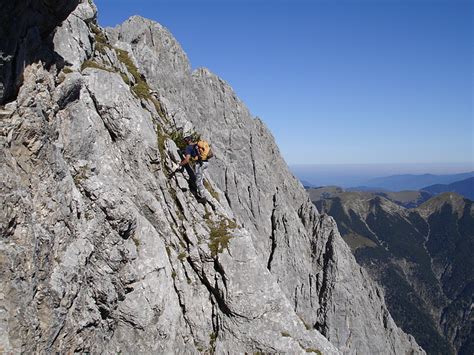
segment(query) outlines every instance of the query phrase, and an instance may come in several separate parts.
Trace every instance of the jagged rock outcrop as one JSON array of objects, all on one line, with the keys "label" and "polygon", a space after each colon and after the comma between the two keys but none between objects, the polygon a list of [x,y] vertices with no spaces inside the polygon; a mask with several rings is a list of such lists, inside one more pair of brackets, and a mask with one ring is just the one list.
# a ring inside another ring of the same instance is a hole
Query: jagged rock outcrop
[{"label": "jagged rock outcrop", "polygon": [[0,6],[1,10],[0,15],[0,105],[15,94],[22,81],[22,73],[25,67],[34,62],[42,61],[45,65],[49,65],[59,60],[55,55],[51,40],[51,35],[53,31],[71,12],[78,4],[80,0],[60,0],[56,1],[46,0],[36,0],[20,1],[0,0]]},{"label": "jagged rock outcrop", "polygon": [[336,220],[343,237],[352,248],[357,259],[385,289],[388,307],[398,324],[406,331],[411,333],[429,354],[470,354],[474,352],[473,342],[472,303],[474,283],[474,264],[471,256],[474,250],[474,209],[472,201],[454,193],[446,193],[432,198],[417,208],[407,209],[373,193],[363,192],[344,192],[342,190],[332,196],[315,201],[319,208],[333,216]]},{"label": "jagged rock outcrop", "polygon": [[[0,296],[0,345],[3,351],[136,353],[169,352],[238,352],[407,353],[423,353],[420,347],[396,326],[385,306],[382,293],[356,263],[329,216],[319,214],[296,179],[289,172],[263,122],[252,117],[227,84],[204,68],[193,72],[183,51],[173,37],[159,24],[137,17],[105,33],[94,23],[95,7],[84,0],[55,32],[52,42],[60,61],[47,65],[39,61],[26,67],[19,92],[1,117],[1,177],[2,211],[0,215]],[[180,128],[197,131],[210,140],[216,155],[207,178],[208,203],[198,203],[188,171],[170,174],[171,164],[179,159],[173,138]]]}]

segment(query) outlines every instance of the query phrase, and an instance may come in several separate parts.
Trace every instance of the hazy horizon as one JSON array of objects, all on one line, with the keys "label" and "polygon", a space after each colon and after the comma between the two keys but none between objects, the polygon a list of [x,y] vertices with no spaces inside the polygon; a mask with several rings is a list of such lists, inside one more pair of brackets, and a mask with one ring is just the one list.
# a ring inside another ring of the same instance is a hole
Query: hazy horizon
[{"label": "hazy horizon", "polygon": [[296,177],[302,181],[305,181],[315,186],[322,186],[335,185],[343,187],[354,187],[363,185],[366,181],[376,178],[407,174],[420,175],[426,174],[441,175],[447,175],[467,173],[474,171],[474,164],[466,163],[444,163],[440,164],[428,163],[411,163],[406,164],[401,163],[397,164],[289,164],[289,168]]}]

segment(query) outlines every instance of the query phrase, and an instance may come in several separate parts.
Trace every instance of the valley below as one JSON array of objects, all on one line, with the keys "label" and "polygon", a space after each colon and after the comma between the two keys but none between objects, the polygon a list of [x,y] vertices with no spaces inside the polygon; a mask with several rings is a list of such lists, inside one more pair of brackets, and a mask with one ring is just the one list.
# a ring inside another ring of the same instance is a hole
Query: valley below
[{"label": "valley below", "polygon": [[466,355],[474,353],[472,306],[474,290],[474,209],[472,201],[454,192],[445,192],[435,196],[425,191],[384,192],[348,191],[336,186],[307,190],[313,202],[320,211],[334,217],[343,238],[350,247],[357,260],[384,289],[387,304],[397,324],[414,336],[419,344],[430,354],[459,354]]}]

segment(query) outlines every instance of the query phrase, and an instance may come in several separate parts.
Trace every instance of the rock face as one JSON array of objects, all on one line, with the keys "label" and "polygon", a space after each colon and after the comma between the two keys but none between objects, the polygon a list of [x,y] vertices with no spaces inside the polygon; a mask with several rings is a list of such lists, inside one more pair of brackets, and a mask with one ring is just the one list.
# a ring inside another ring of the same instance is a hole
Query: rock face
[{"label": "rock face", "polygon": [[[1,191],[3,203],[0,218],[0,348],[6,352],[180,353],[209,352],[358,353],[387,354],[424,353],[412,338],[399,330],[384,304],[383,293],[357,263],[339,234],[332,218],[319,214],[296,179],[291,175],[264,123],[252,117],[227,84],[204,68],[192,72],[184,52],[168,31],[158,24],[135,16],[117,28],[104,32],[95,23],[95,7],[84,0],[56,30],[52,42],[59,61],[48,65],[38,61],[25,68],[20,90],[1,117]],[[198,132],[211,142],[215,155],[206,178],[207,202],[197,202],[191,171],[171,173],[171,165],[178,160],[179,129]]]},{"label": "rock face", "polygon": [[471,256],[474,251],[474,209],[472,201],[454,193],[446,193],[432,198],[415,209],[406,209],[384,198],[371,193],[349,192],[341,192],[315,202],[319,208],[333,216],[336,220],[343,237],[352,248],[357,260],[368,269],[371,276],[384,287],[388,306],[397,323],[406,331],[414,335],[417,341],[430,354],[472,354],[474,350],[472,339],[474,333],[472,304],[474,291],[474,262]]},{"label": "rock face", "polygon": [[80,0],[60,0],[56,1],[46,0],[34,0],[20,1],[0,0],[0,6],[2,10],[0,14],[0,105],[15,94],[22,81],[22,73],[25,67],[34,62],[42,61],[47,66],[60,59],[55,55],[51,41],[51,35],[53,31],[71,12],[77,5]]}]

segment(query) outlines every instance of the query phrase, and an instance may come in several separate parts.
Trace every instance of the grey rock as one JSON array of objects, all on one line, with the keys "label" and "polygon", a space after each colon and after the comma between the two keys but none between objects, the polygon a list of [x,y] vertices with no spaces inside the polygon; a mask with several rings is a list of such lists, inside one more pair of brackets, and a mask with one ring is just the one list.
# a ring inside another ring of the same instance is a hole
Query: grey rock
[{"label": "grey rock", "polygon": [[[356,351],[369,353],[415,351],[421,351],[412,338],[403,334],[393,321],[384,303],[382,293],[356,263],[349,250],[340,237],[335,224],[331,219],[320,215],[309,200],[302,186],[290,173],[278,150],[270,133],[261,120],[253,118],[228,85],[203,67],[190,74],[186,56],[181,50],[167,51],[168,61],[156,54],[162,52],[170,33],[147,20],[133,17],[123,25],[108,31],[115,40],[127,39],[132,44],[133,54],[153,89],[162,95],[166,111],[179,113],[181,121],[190,121],[212,144],[217,157],[210,168],[210,174],[240,222],[251,232],[252,242],[260,256],[262,263],[267,265],[296,311],[310,327],[318,329],[343,351],[350,353]],[[180,89],[172,91],[166,86],[171,82]],[[352,290],[357,290],[355,298]]]},{"label": "grey rock", "polygon": [[75,101],[80,99],[80,94],[82,87],[83,83],[82,76],[78,73],[72,73],[65,78],[65,79],[56,89],[53,97],[53,101],[57,104],[59,109],[64,109],[68,105]]},{"label": "grey rock", "polygon": [[92,37],[89,30],[88,23],[92,22],[96,16],[96,7],[87,0],[82,0],[82,1],[66,20],[56,29],[53,40],[55,52],[60,55],[67,65],[68,65],[74,70],[79,70],[84,61],[92,55]]},{"label": "grey rock", "polygon": [[[81,0],[77,7],[76,8],[72,13],[73,16],[76,16],[87,23],[90,23],[96,20],[97,14],[97,8],[95,4],[91,1],[87,0]],[[68,16],[69,19],[72,16]]]},{"label": "grey rock", "polygon": [[0,105],[9,100],[14,96],[22,81],[21,77],[25,67],[32,63],[40,60],[44,63],[51,63],[54,59],[54,54],[49,48],[51,44],[49,36],[53,31],[74,9],[78,4],[80,0],[66,0],[52,1],[46,0],[25,2],[2,0],[0,4],[1,11],[0,18],[0,81],[1,85],[0,96]]},{"label": "grey rock", "polygon": [[[164,27],[136,16],[117,29],[107,29],[105,51],[94,51],[89,59],[96,65],[61,78],[41,63],[30,65],[24,70],[24,80],[9,114],[1,122],[1,163],[0,268],[2,275],[0,286],[0,327],[7,335],[0,336],[0,347],[12,352],[170,353],[229,352],[304,353],[317,350],[327,353],[423,353],[413,340],[397,328],[385,307],[382,294],[356,262],[339,235],[334,220],[316,211],[299,182],[291,175],[264,123],[252,116],[226,83],[204,68],[192,73],[184,52]],[[175,145],[166,137],[179,128],[196,129],[211,142],[216,155],[206,176],[210,192],[207,202],[197,201],[193,193],[192,171],[169,177],[171,164],[179,159]],[[67,21],[79,16],[86,26],[93,10],[72,14]],[[128,50],[129,60],[120,59],[114,47]],[[88,53],[83,45],[73,48],[70,53]],[[68,43],[65,31],[57,41]],[[82,32],[82,24],[71,28]],[[82,67],[80,55],[75,68]]]},{"label": "grey rock", "polygon": [[140,138],[153,142],[157,139],[151,124],[151,116],[149,112],[144,112],[139,102],[131,94],[129,86],[125,84],[119,74],[101,70],[88,68],[82,72],[86,80],[86,85],[96,108],[106,127],[112,140],[125,139],[129,137],[133,131],[138,132],[143,131],[146,135]]}]

